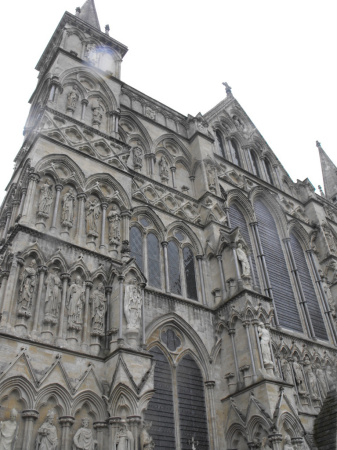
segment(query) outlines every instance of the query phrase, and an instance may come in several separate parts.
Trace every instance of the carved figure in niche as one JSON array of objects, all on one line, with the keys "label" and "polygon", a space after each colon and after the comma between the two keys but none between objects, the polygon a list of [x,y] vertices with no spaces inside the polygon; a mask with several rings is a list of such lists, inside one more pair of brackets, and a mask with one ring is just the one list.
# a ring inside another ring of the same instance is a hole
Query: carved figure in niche
[{"label": "carved figure in niche", "polygon": [[120,226],[121,216],[119,215],[119,211],[118,206],[114,204],[111,209],[111,210],[108,215],[109,227],[109,243],[112,244],[119,244],[121,236],[120,233]]},{"label": "carved figure in niche", "polygon": [[38,206],[38,210],[37,215],[45,218],[49,218],[50,210],[52,203],[54,195],[53,192],[53,186],[51,185],[46,181],[41,187],[40,192],[40,196]]},{"label": "carved figure in niche", "polygon": [[316,230],[312,232],[310,236],[310,247],[313,251],[314,253],[318,253],[317,252],[316,242],[318,231]]},{"label": "carved figure in niche", "polygon": [[103,115],[102,114],[103,109],[101,104],[99,103],[97,99],[95,99],[92,104],[91,108],[93,112],[92,124],[94,125],[98,125],[99,126],[101,124]]},{"label": "carved figure in niche", "polygon": [[141,450],[151,450],[155,448],[155,445],[152,438],[149,433],[149,429],[151,428],[152,424],[152,422],[144,421],[140,436]]},{"label": "carved figure in niche", "polygon": [[63,227],[70,228],[73,226],[74,212],[75,197],[75,193],[73,189],[71,187],[63,197],[62,200],[62,208],[61,223]]},{"label": "carved figure in niche", "polygon": [[156,115],[155,111],[148,107],[146,109],[145,115],[146,113],[146,116],[153,120],[155,120],[156,116]]},{"label": "carved figure in niche", "polygon": [[327,278],[326,278],[321,270],[319,270],[320,278],[321,276],[322,286],[324,291],[330,307],[333,317],[336,317],[335,302],[332,295],[330,288],[330,287],[328,284]]},{"label": "carved figure in niche", "polygon": [[98,63],[98,54],[96,45],[91,43],[92,44],[87,44],[86,50],[85,53],[85,58],[90,62],[95,65]]},{"label": "carved figure in niche", "polygon": [[332,280],[332,284],[333,283],[337,282],[337,262],[335,261],[334,260],[331,266],[333,270]]},{"label": "carved figure in niche", "polygon": [[166,158],[163,154],[159,162],[160,172],[160,176],[162,181],[167,181],[169,178],[168,163]]},{"label": "carved figure in niche", "polygon": [[33,297],[36,287],[36,279],[37,275],[36,266],[36,260],[32,259],[30,263],[25,267],[21,276],[21,282],[19,292],[19,297],[18,301],[19,309],[19,313],[27,315],[31,315],[31,310]]},{"label": "carved figure in niche", "polygon": [[132,450],[133,448],[133,443],[134,441],[132,433],[128,430],[127,425],[123,422],[120,426],[116,436],[116,450]]},{"label": "carved figure in niche", "polygon": [[297,358],[295,357],[294,356],[293,367],[295,378],[296,383],[299,394],[305,394],[306,392],[305,383],[304,381],[302,369],[300,365],[297,361]]},{"label": "carved figure in niche", "polygon": [[77,276],[75,280],[70,287],[68,291],[67,300],[66,306],[68,310],[68,329],[80,329],[83,322],[83,318],[82,316],[84,301],[85,292],[85,288],[83,287],[81,277]]},{"label": "carved figure in niche", "polygon": [[56,450],[58,445],[57,432],[55,425],[53,423],[55,414],[53,410],[49,410],[45,421],[39,429],[38,434],[35,445],[35,450]]},{"label": "carved figure in niche", "polygon": [[327,386],[325,378],[324,372],[319,366],[316,371],[316,377],[318,382],[322,397],[325,398],[327,394]]},{"label": "carved figure in niche", "polygon": [[133,150],[133,161],[134,169],[141,169],[142,167],[142,155],[143,153],[141,148],[139,147],[134,147]]},{"label": "carved figure in niche", "polygon": [[53,273],[49,273],[45,281],[45,285],[47,286],[46,290],[45,307],[45,319],[51,318],[52,319],[57,319],[61,302],[62,282],[58,274],[59,270],[58,266],[51,269],[55,272]]},{"label": "carved figure in niche", "polygon": [[68,94],[67,97],[66,110],[69,111],[74,112],[76,109],[77,104],[79,97],[76,85],[74,85],[72,89]]},{"label": "carved figure in niche", "polygon": [[264,323],[260,321],[258,328],[258,333],[260,338],[260,342],[263,361],[264,365],[273,365],[270,346],[270,335],[269,330],[266,329]]},{"label": "carved figure in niche", "polygon": [[244,248],[242,244],[243,243],[238,243],[236,253],[237,253],[237,257],[241,265],[242,273],[242,277],[245,278],[250,278],[250,266],[249,261],[246,250]]},{"label": "carved figure in niche", "polygon": [[240,118],[238,116],[234,115],[233,118],[233,120],[238,130],[239,130],[243,131],[244,129],[244,125]]},{"label": "carved figure in niche", "polygon": [[208,181],[209,189],[213,191],[216,189],[216,171],[214,167],[210,166],[208,166],[207,171],[207,179]]},{"label": "carved figure in niche", "polygon": [[140,327],[140,323],[142,300],[141,288],[136,285],[137,281],[136,279],[133,279],[131,283],[126,286],[125,290],[124,307],[124,311],[127,323],[127,329],[138,330]]},{"label": "carved figure in niche", "polygon": [[284,380],[288,383],[293,384],[293,380],[292,376],[291,369],[289,362],[285,359],[282,359],[281,364],[282,372]]},{"label": "carved figure in niche", "polygon": [[336,253],[336,243],[333,235],[330,229],[326,226],[323,227],[325,237],[328,244],[329,249],[331,253]]},{"label": "carved figure in niche", "polygon": [[91,201],[89,200],[86,206],[86,216],[87,234],[89,235],[98,236],[97,227],[97,220],[99,219],[100,213],[100,205],[97,199],[95,199]]},{"label": "carved figure in niche", "polygon": [[95,450],[97,447],[97,441],[93,439],[92,431],[89,427],[89,419],[90,418],[86,417],[82,419],[82,427],[78,429],[78,430],[74,436],[73,441],[73,450]]},{"label": "carved figure in niche", "polygon": [[314,400],[319,399],[319,394],[317,386],[316,378],[312,370],[312,367],[308,355],[306,355],[303,362],[304,366],[305,373],[306,373],[310,390],[312,397]]},{"label": "carved figure in niche", "polygon": [[103,283],[99,283],[97,287],[93,292],[91,297],[92,307],[92,333],[96,335],[104,335],[104,321],[106,305],[105,289]]},{"label": "carved figure in niche", "polygon": [[13,407],[10,414],[10,419],[0,423],[0,450],[13,450],[17,436],[18,427],[17,420],[18,411]]},{"label": "carved figure in niche", "polygon": [[284,440],[284,450],[294,450],[294,448],[292,444],[291,443],[291,439],[289,435],[286,435],[285,439]]}]

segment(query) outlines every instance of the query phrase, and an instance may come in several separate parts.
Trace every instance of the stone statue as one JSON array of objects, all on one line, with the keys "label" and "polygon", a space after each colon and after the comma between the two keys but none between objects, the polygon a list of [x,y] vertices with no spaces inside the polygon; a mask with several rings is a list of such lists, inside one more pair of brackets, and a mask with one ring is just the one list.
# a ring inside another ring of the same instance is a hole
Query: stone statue
[{"label": "stone statue", "polygon": [[93,439],[92,431],[89,427],[89,418],[86,417],[82,419],[82,427],[78,429],[78,430],[74,436],[73,441],[73,445],[72,450],[95,450],[97,447],[97,441]]},{"label": "stone statue", "polygon": [[133,162],[134,168],[135,170],[143,168],[142,167],[142,150],[140,147],[136,147],[134,148],[133,149]]},{"label": "stone statue", "polygon": [[237,257],[241,265],[242,273],[243,274],[241,274],[243,278],[250,278],[250,273],[251,275],[250,269],[250,265],[246,250],[243,247],[242,243],[238,243],[236,253],[237,253]]},{"label": "stone statue", "polygon": [[137,281],[134,279],[131,284],[127,285],[125,289],[124,307],[124,311],[127,323],[127,329],[139,330],[140,326],[142,299],[141,289],[136,285]]},{"label": "stone statue", "polygon": [[152,426],[152,422],[145,421],[144,420],[142,429],[140,435],[141,450],[150,450],[154,449],[155,445],[152,438],[149,433],[148,431],[151,427]]},{"label": "stone statue", "polygon": [[0,450],[13,450],[17,436],[18,427],[17,420],[18,411],[13,407],[10,414],[10,419],[0,423]]},{"label": "stone statue", "polygon": [[333,235],[331,231],[328,227],[329,226],[323,226],[324,233],[326,240],[328,244],[329,249],[331,253],[336,253],[337,249],[336,248],[336,243]]},{"label": "stone statue", "polygon": [[216,184],[216,179],[215,168],[211,166],[208,166],[207,171],[207,179],[210,191],[211,190],[215,190]]},{"label": "stone statue", "polygon": [[269,330],[266,329],[264,323],[260,321],[258,328],[258,332],[260,339],[260,343],[263,361],[264,365],[273,365],[271,354],[270,343],[270,335]]},{"label": "stone statue", "polygon": [[293,381],[291,369],[289,362],[285,359],[282,359],[281,364],[282,372],[284,380],[288,383],[293,384]]},{"label": "stone statue", "polygon": [[93,292],[91,297],[92,307],[92,333],[96,335],[104,335],[104,320],[105,316],[106,304],[105,289],[103,283],[99,283],[97,287]]},{"label": "stone statue", "polygon": [[66,306],[68,310],[68,329],[81,329],[81,325],[83,324],[83,319],[82,315],[84,302],[85,292],[85,288],[83,287],[81,277],[77,276],[75,280],[71,285],[68,291],[67,297],[67,301]]},{"label": "stone statue", "polygon": [[51,185],[46,181],[41,187],[40,192],[40,196],[38,206],[38,210],[37,215],[45,218],[49,218],[50,210],[52,203],[54,195],[53,192],[53,186]]},{"label": "stone statue", "polygon": [[31,310],[33,297],[36,287],[37,282],[36,260],[32,259],[30,263],[25,267],[20,278],[21,278],[21,282],[19,292],[19,297],[18,301],[19,309],[19,313],[23,313],[26,315],[31,315]]},{"label": "stone statue", "polygon": [[239,130],[243,131],[244,129],[244,125],[240,118],[238,116],[234,115],[233,118],[233,120],[238,130]]},{"label": "stone statue", "polygon": [[317,385],[316,378],[312,370],[310,359],[308,355],[306,355],[303,362],[304,366],[304,369],[307,376],[308,386],[309,384],[311,395],[313,399],[314,400],[319,399],[319,394]]},{"label": "stone statue", "polygon": [[62,201],[62,206],[61,223],[63,227],[70,228],[73,226],[74,214],[75,194],[74,189],[70,188],[67,193],[63,196]]},{"label": "stone statue", "polygon": [[168,181],[169,177],[168,167],[168,163],[166,158],[163,154],[159,162],[160,172],[160,176],[162,181]]},{"label": "stone statue", "polygon": [[74,85],[72,89],[68,94],[67,97],[66,110],[69,111],[74,112],[76,108],[79,97],[76,85]]},{"label": "stone statue", "polygon": [[38,434],[35,445],[35,450],[56,450],[58,446],[57,430],[53,423],[55,414],[53,410],[49,410],[45,421],[39,429]]},{"label": "stone statue", "polygon": [[297,358],[295,357],[294,356],[293,367],[295,378],[296,383],[299,394],[305,394],[306,392],[302,369],[300,365],[297,361]]},{"label": "stone statue", "polygon": [[96,125],[98,126],[101,124],[103,115],[102,114],[103,109],[101,104],[99,103],[97,99],[94,99],[91,108],[93,112],[92,123],[92,125]]},{"label": "stone statue", "polygon": [[284,445],[283,449],[286,450],[294,450],[294,448],[292,444],[291,443],[291,439],[289,435],[285,435],[287,436],[284,439]]},{"label": "stone statue", "polygon": [[49,273],[45,281],[46,288],[45,307],[45,318],[51,317],[52,318],[57,318],[59,311],[59,307],[61,303],[62,282],[58,274],[59,268],[57,267],[53,267],[54,273]]},{"label": "stone statue", "polygon": [[120,224],[121,218],[117,205],[113,204],[111,210],[108,215],[109,227],[109,243],[113,244],[117,244],[119,243],[121,238],[120,231]]},{"label": "stone statue", "polygon": [[90,235],[98,236],[97,227],[97,220],[99,219],[100,213],[100,205],[97,199],[95,199],[91,201],[89,200],[86,206],[86,216],[87,234]]},{"label": "stone statue", "polygon": [[127,426],[125,423],[121,423],[116,435],[116,447],[115,445],[116,450],[133,450],[133,443],[134,441],[132,433],[128,430]]}]

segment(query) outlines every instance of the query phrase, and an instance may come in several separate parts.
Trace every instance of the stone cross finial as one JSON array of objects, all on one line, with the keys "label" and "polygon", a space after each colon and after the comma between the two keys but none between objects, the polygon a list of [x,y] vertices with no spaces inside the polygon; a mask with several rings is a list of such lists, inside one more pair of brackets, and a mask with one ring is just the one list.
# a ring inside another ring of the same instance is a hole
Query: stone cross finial
[{"label": "stone cross finial", "polygon": [[316,144],[317,148],[322,148],[321,145],[321,143],[317,140],[316,139]]},{"label": "stone cross finial", "polygon": [[227,96],[232,95],[232,89],[228,84],[227,82],[223,82],[222,84],[224,85],[226,89],[226,94],[229,95]]},{"label": "stone cross finial", "polygon": [[76,16],[80,16],[79,15],[81,12],[81,8],[80,7],[76,7]]}]

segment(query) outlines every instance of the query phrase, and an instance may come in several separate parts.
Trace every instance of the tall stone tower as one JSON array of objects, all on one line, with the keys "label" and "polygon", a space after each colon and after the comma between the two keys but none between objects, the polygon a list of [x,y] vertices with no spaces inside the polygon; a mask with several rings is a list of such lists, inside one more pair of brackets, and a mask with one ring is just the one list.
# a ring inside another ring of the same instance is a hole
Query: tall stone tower
[{"label": "tall stone tower", "polygon": [[93,0],[88,0],[75,14],[65,13],[37,65],[39,76],[25,128],[24,142],[15,159],[16,165],[0,214],[1,241],[0,336],[0,448],[35,450],[56,449],[177,450],[308,449],[315,449],[314,423],[327,395],[336,382],[337,218],[336,195],[337,169],[319,144],[326,193],[318,196],[308,179],[294,183],[233,95],[230,86],[224,82],[227,97],[205,115],[185,116],[121,82],[121,64],[128,48],[110,37],[108,25],[102,33]]}]

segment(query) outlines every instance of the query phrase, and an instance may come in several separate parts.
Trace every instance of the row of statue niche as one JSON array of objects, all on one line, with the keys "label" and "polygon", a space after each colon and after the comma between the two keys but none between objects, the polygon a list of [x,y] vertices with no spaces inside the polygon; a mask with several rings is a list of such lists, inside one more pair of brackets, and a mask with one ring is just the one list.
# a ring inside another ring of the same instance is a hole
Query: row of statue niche
[{"label": "row of statue niche", "polygon": [[[44,323],[48,323],[57,324],[62,296],[62,281],[60,277],[60,268],[54,265],[50,270],[44,282],[46,287],[44,314]],[[68,329],[80,330],[83,324],[83,311],[85,300],[85,283],[78,274],[75,279],[70,285],[67,292],[66,303],[68,322]],[[37,286],[37,273],[36,260],[33,259],[25,265],[20,278],[20,284],[18,302],[18,315],[22,316],[31,317],[33,299]],[[104,317],[106,309],[106,304],[105,289],[103,283],[99,282],[93,291],[90,298],[92,307],[92,333],[99,335],[104,335]]]},{"label": "row of statue niche", "polygon": [[[311,364],[310,359],[307,354],[303,361],[303,371],[301,365],[298,361],[297,357],[293,357],[292,368],[289,361],[284,358],[281,361],[281,369],[284,380],[288,383],[293,384],[295,379],[296,387],[299,395],[304,396],[308,395],[308,391],[304,376],[304,372],[306,375],[309,389],[313,400],[319,400],[320,397],[325,398],[330,388],[334,385],[333,374],[328,371],[326,372],[327,378],[325,377],[324,370],[318,365]],[[292,371],[294,375],[294,379],[292,375]],[[313,369],[315,369],[315,374],[313,370]]]},{"label": "row of statue niche", "polygon": [[[61,214],[61,225],[68,230],[73,227],[74,221],[75,200],[76,194],[73,188],[70,188],[63,196],[61,200],[62,209]],[[92,236],[96,238],[98,235],[98,222],[101,212],[101,206],[98,199],[90,199],[86,204],[86,219],[87,235]],[[40,195],[37,214],[38,218],[46,219],[50,216],[52,203],[54,198],[54,190],[52,185],[45,181],[40,190]],[[120,235],[120,225],[121,217],[119,213],[119,209],[117,205],[113,203],[111,210],[108,215],[109,227],[109,242],[112,244],[119,244],[121,236]]]},{"label": "row of statue niche", "polygon": [[[67,95],[66,108],[66,112],[72,115],[76,110],[79,98],[78,90],[75,84],[68,93]],[[92,124],[93,126],[101,124],[103,115],[104,108],[103,107],[99,100],[95,98],[91,103],[92,117]]]}]

